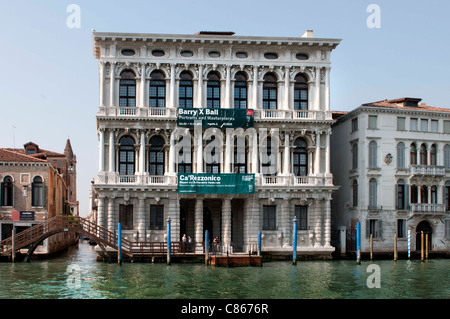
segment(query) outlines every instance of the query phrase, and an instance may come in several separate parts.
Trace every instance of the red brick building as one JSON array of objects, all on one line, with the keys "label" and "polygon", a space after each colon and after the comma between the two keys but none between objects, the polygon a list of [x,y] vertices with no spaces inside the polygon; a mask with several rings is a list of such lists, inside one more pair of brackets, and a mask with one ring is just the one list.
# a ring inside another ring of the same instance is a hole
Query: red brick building
[{"label": "red brick building", "polygon": [[[69,140],[67,141],[64,153],[59,153],[42,149],[36,144],[32,142],[26,143],[22,149],[0,148],[0,240],[11,236],[14,226],[18,232],[58,215],[78,215],[78,205],[76,187],[76,159]],[[50,254],[65,248],[74,243],[76,239],[74,234],[62,233],[48,238],[36,249],[35,254]]]}]

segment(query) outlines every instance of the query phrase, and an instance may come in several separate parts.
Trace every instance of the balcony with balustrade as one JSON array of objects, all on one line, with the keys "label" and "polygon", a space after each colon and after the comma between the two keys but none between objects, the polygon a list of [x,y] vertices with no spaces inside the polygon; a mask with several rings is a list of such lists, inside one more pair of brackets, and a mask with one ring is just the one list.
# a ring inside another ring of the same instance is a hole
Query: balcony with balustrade
[{"label": "balcony with balustrade", "polygon": [[446,206],[445,204],[425,203],[415,203],[410,205],[410,211],[411,215],[416,216],[423,216],[427,215],[436,216],[441,216],[445,214],[446,214]]},{"label": "balcony with balustrade", "polygon": [[409,171],[412,176],[426,176],[437,177],[441,177],[445,176],[446,172],[445,168],[444,166],[426,165],[411,165]]}]

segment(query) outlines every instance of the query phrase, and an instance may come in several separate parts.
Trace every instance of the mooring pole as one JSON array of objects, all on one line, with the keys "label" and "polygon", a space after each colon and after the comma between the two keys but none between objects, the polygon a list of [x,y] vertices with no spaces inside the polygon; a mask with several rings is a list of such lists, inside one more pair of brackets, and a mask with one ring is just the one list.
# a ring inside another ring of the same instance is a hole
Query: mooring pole
[{"label": "mooring pole", "polygon": [[205,265],[208,265],[209,247],[209,232],[207,229],[205,232]]},{"label": "mooring pole", "polygon": [[357,242],[356,253],[357,264],[360,264],[361,262],[361,252],[360,235],[360,222],[357,222],[356,234],[356,238]]},{"label": "mooring pole", "polygon": [[398,256],[397,255],[397,233],[395,233],[394,236],[394,261],[396,261]]},{"label": "mooring pole", "polygon": [[428,259],[428,232],[425,236],[425,248],[426,246],[425,254],[426,252],[425,258]]},{"label": "mooring pole", "polygon": [[424,235],[422,230],[421,232],[421,259],[423,262],[424,258]]},{"label": "mooring pole", "polygon": [[118,226],[118,257],[117,255],[118,260],[118,264],[121,265],[122,261],[122,239],[121,241],[122,233],[121,224],[119,221]]},{"label": "mooring pole", "polygon": [[12,252],[11,259],[13,264],[15,261],[15,253],[16,255],[15,249],[16,251],[15,246],[16,246],[15,243],[16,232],[16,228],[13,224],[12,235]]},{"label": "mooring pole", "polygon": [[370,234],[370,258],[372,261],[373,257],[373,234]]},{"label": "mooring pole", "polygon": [[170,216],[167,220],[167,264],[170,265],[171,263],[171,221]]},{"label": "mooring pole", "polygon": [[294,217],[293,222],[293,265],[296,265],[296,259],[297,241],[297,217]]},{"label": "mooring pole", "polygon": [[262,234],[261,230],[258,234],[258,256],[261,256],[262,250]]},{"label": "mooring pole", "polygon": [[412,230],[408,229],[408,259],[410,259],[411,253],[411,231]]}]

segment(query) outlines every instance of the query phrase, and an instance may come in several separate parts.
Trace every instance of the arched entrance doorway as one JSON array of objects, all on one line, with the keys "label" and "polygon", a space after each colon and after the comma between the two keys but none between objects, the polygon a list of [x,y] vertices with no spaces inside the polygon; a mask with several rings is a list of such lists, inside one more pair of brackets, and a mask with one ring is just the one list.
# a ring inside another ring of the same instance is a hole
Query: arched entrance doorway
[{"label": "arched entrance doorway", "polygon": [[431,246],[432,240],[432,234],[433,230],[428,221],[422,221],[417,225],[416,232],[416,250],[420,251],[421,250],[422,236],[422,231],[424,236],[424,241],[426,237],[426,234],[428,234],[428,249],[431,250],[432,248],[432,244]]}]

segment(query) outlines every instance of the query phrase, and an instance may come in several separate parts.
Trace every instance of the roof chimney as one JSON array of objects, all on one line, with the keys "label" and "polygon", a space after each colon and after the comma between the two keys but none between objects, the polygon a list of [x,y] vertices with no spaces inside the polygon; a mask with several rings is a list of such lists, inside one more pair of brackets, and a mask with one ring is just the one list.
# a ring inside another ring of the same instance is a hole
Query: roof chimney
[{"label": "roof chimney", "polygon": [[300,37],[305,38],[313,38],[313,30],[308,30],[306,31],[305,31],[303,35]]}]

